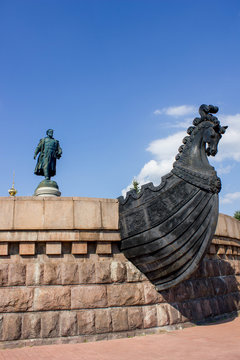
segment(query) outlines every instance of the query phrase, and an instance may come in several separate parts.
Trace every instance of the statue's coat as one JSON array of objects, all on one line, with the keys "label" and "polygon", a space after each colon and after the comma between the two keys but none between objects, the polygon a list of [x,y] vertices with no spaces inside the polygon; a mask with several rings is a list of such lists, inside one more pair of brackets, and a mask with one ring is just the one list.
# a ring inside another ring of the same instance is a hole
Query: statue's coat
[{"label": "statue's coat", "polygon": [[42,139],[41,139],[35,151],[35,155],[40,154],[38,158],[34,173],[38,175],[44,176],[44,167],[48,167],[49,174],[52,178],[56,173],[56,159],[61,157],[62,151],[62,150],[59,144],[59,141],[55,139],[47,137],[46,137]]}]

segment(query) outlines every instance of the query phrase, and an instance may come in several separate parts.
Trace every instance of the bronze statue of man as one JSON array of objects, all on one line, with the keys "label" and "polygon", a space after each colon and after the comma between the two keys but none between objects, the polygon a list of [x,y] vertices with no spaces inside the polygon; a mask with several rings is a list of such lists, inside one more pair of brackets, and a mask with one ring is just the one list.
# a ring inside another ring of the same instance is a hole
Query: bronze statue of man
[{"label": "bronze statue of man", "polygon": [[46,133],[48,137],[41,139],[35,151],[34,156],[34,160],[40,152],[37,162],[34,173],[37,175],[44,176],[46,180],[48,180],[56,174],[56,159],[60,159],[60,158],[62,154],[62,150],[59,144],[59,141],[53,138],[53,131],[52,129],[48,129]]}]

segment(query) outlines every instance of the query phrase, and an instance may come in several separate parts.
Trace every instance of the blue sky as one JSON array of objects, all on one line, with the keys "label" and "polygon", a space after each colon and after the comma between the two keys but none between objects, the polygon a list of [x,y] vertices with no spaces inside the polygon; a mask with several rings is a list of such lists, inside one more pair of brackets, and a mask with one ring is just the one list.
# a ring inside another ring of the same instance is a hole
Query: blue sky
[{"label": "blue sky", "polygon": [[158,184],[162,175],[171,169],[172,158],[181,144],[182,135],[197,114],[197,107],[203,103],[218,105],[220,109],[218,116],[224,125],[230,126],[219,146],[219,153],[214,161],[210,161],[216,168],[222,180],[220,211],[231,215],[240,208],[240,78],[239,74],[240,54],[240,2],[232,0],[210,0],[206,1],[178,0],[65,0],[4,0],[0,0],[0,90],[1,148],[0,161],[1,167],[0,196],[6,196],[12,181],[12,174],[15,169],[15,181],[19,196],[30,196],[42,178],[33,174],[35,164],[33,154],[39,140],[48,128],[53,128],[55,138],[59,140],[63,150],[63,156],[58,162],[56,179],[63,196],[103,197],[114,198],[119,196],[135,176],[140,182],[153,181]]}]

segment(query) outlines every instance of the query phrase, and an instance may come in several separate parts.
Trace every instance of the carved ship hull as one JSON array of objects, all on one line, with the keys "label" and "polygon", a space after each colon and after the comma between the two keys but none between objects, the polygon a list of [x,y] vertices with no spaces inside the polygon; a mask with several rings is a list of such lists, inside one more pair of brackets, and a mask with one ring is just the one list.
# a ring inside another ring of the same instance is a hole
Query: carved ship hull
[{"label": "carved ship hull", "polygon": [[121,250],[125,255],[156,287],[158,291],[167,289],[188,278],[198,267],[210,244],[216,228],[218,216],[218,194],[196,186],[173,173],[174,169],[170,173],[163,177],[160,185],[156,187],[150,183],[142,186],[141,192],[137,195],[134,190],[128,192],[126,198],[120,197],[119,200],[121,240]]}]

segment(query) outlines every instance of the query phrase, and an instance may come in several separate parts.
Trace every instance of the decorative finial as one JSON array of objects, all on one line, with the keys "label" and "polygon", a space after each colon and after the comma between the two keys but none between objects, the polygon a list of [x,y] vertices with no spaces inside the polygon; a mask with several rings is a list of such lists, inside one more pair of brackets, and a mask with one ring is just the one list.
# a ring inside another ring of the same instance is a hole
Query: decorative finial
[{"label": "decorative finial", "polygon": [[13,172],[13,182],[12,186],[8,191],[9,195],[14,197],[17,193],[17,191],[14,187],[14,182],[15,172]]}]

